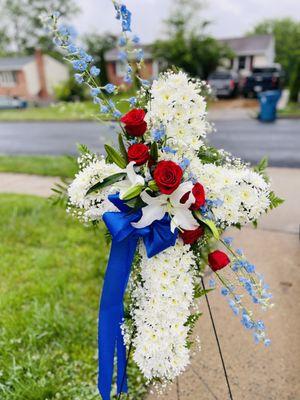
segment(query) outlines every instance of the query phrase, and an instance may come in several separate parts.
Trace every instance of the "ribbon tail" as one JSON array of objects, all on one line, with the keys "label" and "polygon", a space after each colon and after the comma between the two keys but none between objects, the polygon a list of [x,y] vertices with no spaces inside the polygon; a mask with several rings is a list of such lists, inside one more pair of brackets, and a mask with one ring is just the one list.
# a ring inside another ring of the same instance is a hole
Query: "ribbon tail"
[{"label": "ribbon tail", "polygon": [[118,364],[118,391],[127,391],[127,380],[125,372],[126,366],[126,349],[124,344],[120,326],[122,322],[124,314],[123,305],[123,300],[129,277],[133,260],[137,245],[138,239],[135,235],[118,242],[113,239],[102,292],[99,315],[98,345],[99,365],[98,388],[103,400],[110,400],[112,381],[114,366],[114,357],[117,346]]}]

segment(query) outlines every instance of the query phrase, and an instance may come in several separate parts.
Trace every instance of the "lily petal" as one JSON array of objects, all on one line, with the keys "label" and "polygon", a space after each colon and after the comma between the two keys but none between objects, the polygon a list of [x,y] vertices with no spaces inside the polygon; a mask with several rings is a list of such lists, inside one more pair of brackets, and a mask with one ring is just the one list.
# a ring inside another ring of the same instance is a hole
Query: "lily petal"
[{"label": "lily petal", "polygon": [[133,227],[139,229],[144,228],[150,225],[156,220],[160,220],[164,217],[166,210],[166,208],[158,204],[159,205],[149,205],[143,208],[142,209],[142,215],[141,219],[137,222],[132,224]]},{"label": "lily petal", "polygon": [[175,208],[173,212],[173,219],[175,224],[181,228],[185,230],[192,230],[196,229],[199,225],[193,216],[191,211],[187,209],[177,208]]}]

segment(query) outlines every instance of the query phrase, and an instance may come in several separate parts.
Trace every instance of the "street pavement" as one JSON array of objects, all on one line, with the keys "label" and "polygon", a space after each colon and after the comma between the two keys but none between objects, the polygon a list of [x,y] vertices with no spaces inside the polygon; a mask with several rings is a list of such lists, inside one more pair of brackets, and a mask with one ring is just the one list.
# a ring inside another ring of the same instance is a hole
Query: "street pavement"
[{"label": "street pavement", "polygon": [[[217,132],[209,135],[209,141],[219,148],[223,148],[248,161],[255,163],[259,161],[263,156],[268,155],[271,166],[290,167],[300,167],[300,120],[280,119],[276,123],[264,124],[252,118],[230,119],[226,118],[228,111],[224,110],[224,118],[221,114],[215,121]],[[9,154],[13,155],[22,154],[36,155],[41,154],[55,155],[66,154],[76,154],[76,143],[85,143],[94,151],[103,152],[104,143],[113,143],[117,137],[113,125],[103,124],[92,122],[1,122],[0,127],[0,154]]]}]

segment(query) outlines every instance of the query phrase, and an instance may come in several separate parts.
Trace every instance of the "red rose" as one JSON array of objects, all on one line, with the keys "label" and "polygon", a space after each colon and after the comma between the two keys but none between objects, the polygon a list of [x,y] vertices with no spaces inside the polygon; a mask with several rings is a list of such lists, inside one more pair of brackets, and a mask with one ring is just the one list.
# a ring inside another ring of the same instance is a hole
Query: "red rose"
[{"label": "red rose", "polygon": [[213,271],[217,271],[227,266],[230,262],[230,260],[228,256],[224,252],[217,250],[208,255],[208,262],[210,266]]},{"label": "red rose", "polygon": [[131,136],[135,136],[138,137],[143,135],[147,129],[147,124],[144,120],[146,114],[144,110],[142,109],[134,109],[125,114],[121,119],[121,123],[122,121],[125,125],[125,129],[127,133]]},{"label": "red rose", "polygon": [[[193,196],[194,194],[195,200],[195,201],[190,207],[191,210],[197,210],[202,206],[205,204],[205,192],[203,187],[200,183],[196,183],[193,188],[192,191]],[[183,204],[188,200],[190,193],[191,192],[187,192],[187,193],[183,195],[180,201]]]},{"label": "red rose", "polygon": [[142,143],[137,143],[139,144],[134,144],[129,147],[128,150],[128,158],[129,162],[134,161],[136,161],[135,162],[137,166],[141,165],[145,163],[149,160],[150,155],[148,146]]},{"label": "red rose", "polygon": [[192,204],[190,208],[193,210],[197,210],[202,206],[204,205],[205,201],[205,193],[204,188],[200,183],[196,183],[193,188],[192,191],[193,196],[194,194],[195,199],[195,203]]},{"label": "red rose", "polygon": [[199,238],[203,236],[204,232],[204,231],[203,227],[199,226],[197,229],[193,230],[185,230],[182,232],[180,232],[180,235],[183,240],[184,244],[192,244],[196,242]]},{"label": "red rose", "polygon": [[160,191],[164,194],[170,194],[176,190],[180,184],[183,175],[183,171],[179,165],[172,161],[160,161],[155,168],[153,176]]}]

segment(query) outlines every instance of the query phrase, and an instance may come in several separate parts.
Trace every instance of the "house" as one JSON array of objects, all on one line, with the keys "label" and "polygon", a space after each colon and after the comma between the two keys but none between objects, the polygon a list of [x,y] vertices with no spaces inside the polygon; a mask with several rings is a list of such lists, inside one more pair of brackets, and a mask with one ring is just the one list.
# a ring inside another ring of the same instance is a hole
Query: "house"
[{"label": "house", "polygon": [[275,38],[271,35],[256,35],[252,36],[249,36],[225,39],[220,39],[219,42],[224,45],[226,45],[235,52],[235,56],[231,63],[228,67],[233,70],[237,72],[243,71],[251,71],[255,67],[259,67],[270,66],[274,63],[275,55]]},{"label": "house", "polygon": [[[116,48],[106,52],[105,57],[108,81],[116,85],[122,84],[124,76],[126,75],[125,64],[119,58],[119,49]],[[139,45],[138,48],[142,49],[144,53],[144,66],[140,73],[140,77],[143,79],[151,80],[157,77],[159,73],[159,62],[153,59],[150,45]]]},{"label": "house", "polygon": [[19,97],[30,101],[48,101],[52,99],[54,94],[54,86],[68,79],[69,75],[69,70],[67,66],[53,58],[47,55],[42,54],[41,50],[36,50],[35,54],[31,56],[18,57],[0,58],[0,96]]},{"label": "house", "polygon": [[[249,36],[225,39],[221,39],[217,40],[223,45],[226,45],[231,48],[235,55],[234,60],[224,60],[224,67],[242,73],[248,73],[255,67],[271,66],[274,62],[275,56],[275,38],[271,35],[252,35],[254,36]],[[110,82],[117,84],[121,84],[126,71],[124,69],[124,64],[119,59],[119,49],[112,49],[105,54],[105,58],[107,67],[107,74]],[[142,78],[151,80],[157,76],[160,70],[160,65],[158,61],[153,59],[150,45],[146,46],[139,46],[144,49],[145,59],[145,66],[142,72]]]}]

